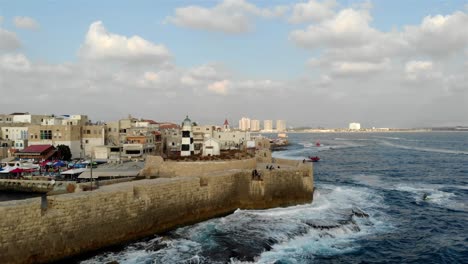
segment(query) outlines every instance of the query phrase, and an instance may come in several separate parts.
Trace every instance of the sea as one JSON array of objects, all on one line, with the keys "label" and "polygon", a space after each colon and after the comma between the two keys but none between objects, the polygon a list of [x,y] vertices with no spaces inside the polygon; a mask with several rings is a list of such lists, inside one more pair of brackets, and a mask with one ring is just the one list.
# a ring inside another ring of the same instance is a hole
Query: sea
[{"label": "sea", "polygon": [[[319,156],[321,161],[314,163],[315,190],[312,203],[283,208],[275,208],[267,210],[237,210],[230,215],[183,227],[164,234],[155,235],[123,245],[73,259],[77,263],[276,263],[468,263],[468,132],[433,132],[415,133],[400,133],[301,133],[289,134],[290,145],[285,150],[274,152],[273,157],[302,160],[309,156]],[[318,140],[321,146],[315,146]]]}]

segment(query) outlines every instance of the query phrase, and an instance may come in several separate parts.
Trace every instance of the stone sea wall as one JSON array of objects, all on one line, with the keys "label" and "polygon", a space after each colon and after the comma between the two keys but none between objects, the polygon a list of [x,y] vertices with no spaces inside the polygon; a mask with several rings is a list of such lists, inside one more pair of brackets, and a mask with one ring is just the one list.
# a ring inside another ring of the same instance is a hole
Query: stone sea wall
[{"label": "stone sea wall", "polygon": [[140,176],[155,177],[175,177],[179,175],[190,176],[196,176],[208,174],[219,171],[235,170],[240,169],[252,170],[252,169],[256,168],[256,159],[254,158],[237,160],[215,161],[192,161],[188,162],[182,161],[165,161],[159,156],[150,156],[146,158],[145,167],[140,174]]},{"label": "stone sea wall", "polygon": [[[250,167],[255,161],[244,160],[241,165],[245,170],[236,169],[205,173],[201,176],[175,177],[142,180],[106,186],[91,192],[80,192],[41,198],[4,202],[0,202],[0,263],[38,263],[56,260],[124,242],[229,213],[239,208],[246,209],[263,209],[311,202],[313,194],[313,180],[312,167],[302,164],[293,169],[283,170],[260,170],[261,180],[252,178]],[[160,173],[172,176],[172,172],[168,170]],[[182,170],[188,173],[193,166]]]}]

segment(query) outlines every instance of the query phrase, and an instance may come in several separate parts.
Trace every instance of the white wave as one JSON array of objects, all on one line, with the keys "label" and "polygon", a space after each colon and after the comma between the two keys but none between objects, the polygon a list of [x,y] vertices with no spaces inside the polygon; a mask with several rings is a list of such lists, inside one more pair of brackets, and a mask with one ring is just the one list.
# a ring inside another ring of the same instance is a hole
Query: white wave
[{"label": "white wave", "polygon": [[[423,184],[401,184],[396,186],[396,190],[412,193],[413,199],[419,204],[424,202],[427,203],[434,204],[438,206],[450,209],[466,211],[468,207],[466,202],[460,202],[456,200],[457,196],[453,193],[445,191],[439,190],[442,188],[447,188],[448,186],[441,185]],[[425,194],[428,196],[424,199]]]},{"label": "white wave", "polygon": [[450,154],[463,154],[468,155],[468,151],[454,150],[443,149],[435,148],[429,148],[419,147],[409,146],[391,143],[387,141],[381,141],[380,143],[383,145],[392,147],[397,148],[403,149],[420,151],[427,152],[432,152]]},{"label": "white wave", "polygon": [[[259,251],[254,261],[258,263],[272,263],[276,260],[298,260],[294,263],[307,263],[316,255],[328,255],[341,254],[355,250],[358,246],[355,240],[360,237],[386,231],[391,226],[382,210],[385,206],[385,202],[381,196],[368,188],[360,187],[337,186],[324,184],[319,184],[315,192],[313,203],[283,208],[276,208],[265,210],[237,210],[232,214],[225,217],[209,220],[198,224],[177,229],[172,236],[163,238],[157,237],[149,241],[134,243],[121,252],[102,254],[82,263],[90,264],[114,261],[121,263],[198,263],[211,262],[205,250],[212,252],[218,252],[223,250],[223,244],[218,243],[227,240],[235,245],[245,245],[256,241],[260,243],[268,241],[275,241],[270,250],[265,252]],[[353,215],[353,210],[357,208],[370,215],[370,218],[359,218]],[[221,262],[245,263],[234,258]],[[313,225],[318,223],[319,227],[323,224],[331,227],[321,228]]]}]

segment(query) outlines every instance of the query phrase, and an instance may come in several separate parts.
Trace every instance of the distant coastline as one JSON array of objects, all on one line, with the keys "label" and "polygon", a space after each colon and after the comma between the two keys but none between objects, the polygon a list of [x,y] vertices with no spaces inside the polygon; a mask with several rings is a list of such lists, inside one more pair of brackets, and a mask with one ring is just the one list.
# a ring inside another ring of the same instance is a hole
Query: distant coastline
[{"label": "distant coastline", "polygon": [[[314,128],[306,129],[297,129],[285,131],[282,133],[342,133],[384,133],[403,132],[407,132],[411,133],[418,132],[468,132],[468,127],[456,127],[452,128],[414,128],[410,129],[388,128],[381,129],[381,128],[372,129],[372,128],[367,129],[353,130],[343,128],[319,129],[312,129]],[[255,133],[266,134],[273,134],[279,132],[273,131],[269,132],[261,131]]]}]

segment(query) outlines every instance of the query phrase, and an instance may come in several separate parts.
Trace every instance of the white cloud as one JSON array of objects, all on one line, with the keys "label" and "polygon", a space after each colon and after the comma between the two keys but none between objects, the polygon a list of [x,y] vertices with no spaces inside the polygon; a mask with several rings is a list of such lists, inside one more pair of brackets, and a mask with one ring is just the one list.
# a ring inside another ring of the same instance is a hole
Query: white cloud
[{"label": "white cloud", "polygon": [[153,64],[160,64],[168,60],[171,56],[167,48],[163,45],[157,45],[138,36],[127,37],[108,32],[101,21],[98,21],[91,24],[86,35],[85,41],[80,50],[79,54],[84,58],[94,60],[109,60],[134,61],[147,62]]},{"label": "white cloud", "polygon": [[390,65],[390,61],[388,58],[379,63],[363,62],[357,62],[347,61],[337,62],[333,62],[332,67],[332,72],[336,74],[345,74],[343,75],[352,74],[365,74],[377,72],[389,69]]},{"label": "white cloud", "polygon": [[289,23],[301,23],[311,21],[321,21],[325,19],[329,18],[333,16],[335,12],[334,10],[338,5],[335,0],[324,0],[320,2],[316,0],[309,0],[308,2],[304,2],[300,3],[294,5],[291,17],[289,19]]},{"label": "white cloud", "polygon": [[227,95],[230,85],[231,87],[231,82],[228,80],[224,80],[220,81],[214,82],[209,85],[208,84],[207,90],[213,93],[221,95]]},{"label": "white cloud", "polygon": [[14,17],[13,21],[15,25],[18,28],[25,29],[36,30],[40,28],[39,23],[32,18],[30,17],[24,17],[16,16],[18,17]]},{"label": "white cloud", "polygon": [[295,30],[290,33],[290,38],[299,45],[307,48],[332,47],[346,47],[361,46],[367,43],[371,39],[375,38],[378,33],[377,31],[369,26],[369,23],[372,19],[367,11],[358,11],[351,9],[343,9],[335,17],[317,24],[310,25],[306,30]]},{"label": "white cloud", "polygon": [[206,64],[198,66],[188,70],[182,75],[180,80],[182,84],[190,86],[198,86],[205,85],[210,82],[222,80],[228,77],[224,69],[222,69],[222,66],[214,63],[209,63],[211,64]]},{"label": "white cloud", "polygon": [[0,57],[0,68],[2,68],[5,70],[24,72],[27,72],[31,70],[31,64],[29,60],[22,54],[5,54],[1,56]]},{"label": "white cloud", "polygon": [[4,17],[0,16],[0,26],[3,22],[3,18]]},{"label": "white cloud", "polygon": [[20,47],[22,45],[21,44],[15,33],[0,28],[0,51],[5,50],[14,50]]},{"label": "white cloud", "polygon": [[410,61],[405,64],[405,72],[408,80],[417,80],[422,78],[426,79],[431,77],[431,74],[433,70],[433,62],[431,61]]},{"label": "white cloud", "polygon": [[207,8],[193,5],[176,9],[174,16],[166,18],[166,21],[182,27],[213,31],[219,31],[227,33],[242,33],[250,31],[252,28],[251,16],[258,16],[266,18],[281,16],[287,11],[287,7],[283,6],[277,6],[273,8],[260,8],[244,0],[226,0],[211,8]]},{"label": "white cloud", "polygon": [[416,26],[406,26],[403,36],[415,51],[416,53],[418,51],[431,56],[447,56],[464,50],[468,45],[468,14],[458,11],[446,16],[438,15],[425,17],[420,25]]}]

